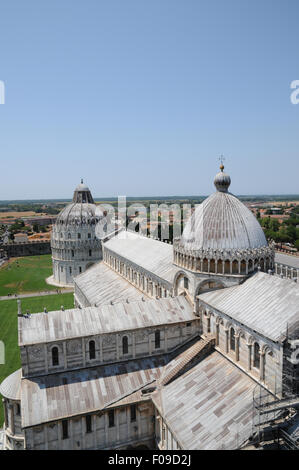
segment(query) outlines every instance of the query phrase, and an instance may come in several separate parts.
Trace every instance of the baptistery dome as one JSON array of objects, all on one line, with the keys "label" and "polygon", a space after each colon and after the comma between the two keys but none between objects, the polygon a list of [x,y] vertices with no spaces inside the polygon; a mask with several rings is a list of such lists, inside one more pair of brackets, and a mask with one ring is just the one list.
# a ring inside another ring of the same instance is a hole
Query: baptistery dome
[{"label": "baptistery dome", "polygon": [[73,281],[73,277],[83,272],[96,262],[102,258],[101,241],[96,237],[96,224],[103,218],[103,214],[95,204],[89,188],[82,181],[75,189],[72,202],[65,207],[58,216],[52,232],[51,243],[53,267],[53,283],[60,285],[71,285]]},{"label": "baptistery dome", "polygon": [[174,243],[174,255],[176,264],[185,266],[187,257],[191,258],[187,264],[192,270],[222,274],[247,274],[257,269],[267,270],[273,266],[273,249],[269,247],[262,228],[253,213],[236,197],[228,191],[231,181],[230,176],[223,172],[224,168],[221,164],[220,171],[213,180],[217,191],[206,199],[196,209],[188,221],[186,225],[181,238]]}]

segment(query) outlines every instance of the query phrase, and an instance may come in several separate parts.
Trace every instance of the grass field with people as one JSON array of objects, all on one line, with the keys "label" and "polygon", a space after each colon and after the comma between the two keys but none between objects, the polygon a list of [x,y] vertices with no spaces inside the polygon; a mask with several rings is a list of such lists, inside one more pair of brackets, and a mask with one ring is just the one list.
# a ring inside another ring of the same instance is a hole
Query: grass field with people
[{"label": "grass field with people", "polygon": [[[5,352],[5,363],[0,365],[0,383],[9,375],[20,367],[20,351],[18,345],[17,312],[18,314],[17,299],[13,299],[11,300],[4,300],[0,301],[0,341],[4,342]],[[21,304],[22,312],[26,313],[27,310],[32,313],[42,312],[45,307],[48,311],[59,310],[62,305],[66,308],[72,308],[74,304],[74,298],[73,293],[64,293],[55,295],[32,297],[21,299]],[[1,401],[0,410],[0,427],[3,422],[3,410],[2,403]]]},{"label": "grass field with people", "polygon": [[42,255],[38,256],[31,256],[19,258],[13,258],[9,260],[10,261],[0,268],[0,296],[6,296],[10,294],[14,295],[15,294],[29,293],[56,290],[57,288],[46,283],[46,278],[52,275],[52,264],[51,255]]}]

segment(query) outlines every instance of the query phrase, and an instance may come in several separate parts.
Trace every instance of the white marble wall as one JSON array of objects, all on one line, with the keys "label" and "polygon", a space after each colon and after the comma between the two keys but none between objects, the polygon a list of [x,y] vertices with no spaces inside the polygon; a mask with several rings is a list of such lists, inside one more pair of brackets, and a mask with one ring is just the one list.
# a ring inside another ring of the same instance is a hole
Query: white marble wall
[{"label": "white marble wall", "polygon": [[[193,321],[177,324],[165,325],[144,329],[124,331],[120,333],[114,333],[66,340],[52,343],[21,347],[21,357],[23,376],[35,376],[86,367],[126,361],[132,359],[152,356],[171,351],[188,341],[194,336],[198,335],[199,329],[199,319],[195,317]],[[57,347],[59,351],[59,365],[52,365],[52,351],[53,347]],[[95,341],[95,346],[96,352],[95,359],[89,359],[89,345],[91,340]],[[122,344],[122,339],[125,335],[128,339],[128,353],[123,355]],[[155,332],[159,329],[161,341],[159,350],[155,348]]]},{"label": "white marble wall", "polygon": [[5,433],[4,444],[4,448],[8,450],[24,450],[24,434],[21,425],[21,402],[17,400],[13,400],[5,398],[1,401],[3,402],[4,416],[4,427]]},{"label": "white marble wall", "polygon": [[[203,334],[213,334],[216,339],[216,348],[228,358],[258,381],[262,383],[273,392],[280,394],[281,390],[283,366],[283,346],[261,335],[224,314],[211,308],[205,307],[202,302],[200,309],[201,315],[201,330]],[[258,352],[257,357],[259,357],[258,366],[256,366],[254,358],[255,345]],[[231,340],[232,336],[235,339]]]},{"label": "white marble wall", "polygon": [[[86,415],[74,417],[67,419],[68,437],[64,438],[62,426],[62,421],[57,421],[25,429],[26,445],[26,449],[45,450],[78,450],[109,449],[116,448],[123,449],[129,446],[143,443],[149,446],[153,439],[154,431],[153,414],[154,416],[153,404],[149,401],[145,401],[136,404],[136,420],[132,422],[131,405],[113,408],[108,411],[100,411],[90,414],[91,418],[91,430],[87,433]],[[113,426],[109,425],[109,412],[114,414],[114,421]]]},{"label": "white marble wall", "polygon": [[54,226],[51,238],[52,260],[54,281],[63,285],[72,285],[74,277],[82,273],[93,264],[102,259],[102,250],[101,241],[95,236],[95,224],[85,225],[68,225],[60,227]]}]

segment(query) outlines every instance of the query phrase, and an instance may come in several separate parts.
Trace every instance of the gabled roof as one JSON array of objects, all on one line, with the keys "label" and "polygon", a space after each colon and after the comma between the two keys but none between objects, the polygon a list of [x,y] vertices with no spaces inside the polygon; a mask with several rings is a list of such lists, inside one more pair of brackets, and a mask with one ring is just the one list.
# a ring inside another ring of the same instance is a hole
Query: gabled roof
[{"label": "gabled roof", "polygon": [[126,300],[133,301],[140,300],[144,297],[148,297],[140,291],[108,266],[102,262],[99,262],[80,275],[74,278],[75,292],[76,295],[76,287],[80,290],[88,302],[90,306],[99,306],[114,303],[125,302]]},{"label": "gabled roof", "polygon": [[126,303],[120,303],[113,305],[106,305],[99,307],[87,307],[80,309],[71,309],[63,311],[55,311],[44,313],[33,314],[29,318],[23,317],[19,317],[19,345],[22,346],[34,344],[46,343],[69,339],[137,329],[161,325],[184,322],[194,320],[193,309],[183,295],[173,298],[167,298]]},{"label": "gabled roof", "polygon": [[202,294],[198,296],[199,300],[254,330],[264,336],[277,342],[286,332],[288,326],[298,320],[299,314],[299,285],[293,281],[288,279],[283,279],[278,276],[261,272],[257,273],[240,285],[228,288],[213,291]]},{"label": "gabled roof", "polygon": [[157,356],[159,357],[148,358],[125,362],[120,364],[108,365],[74,371],[67,371],[32,379],[22,379],[22,427],[28,427],[47,422],[102,410],[117,401],[130,395],[158,378],[167,360],[167,356]]},{"label": "gabled roof", "polygon": [[104,248],[107,248],[115,253],[156,276],[172,284],[177,269],[173,264],[173,246],[169,244],[143,236],[133,232],[123,230],[120,233],[103,244]]},{"label": "gabled roof", "polygon": [[256,383],[244,373],[231,363],[218,352],[213,352],[181,376],[152,394],[152,399],[160,412],[166,424],[183,449],[193,450],[226,449],[235,449],[251,435],[253,410],[252,406],[253,392]]},{"label": "gabled roof", "polygon": [[295,269],[299,269],[299,256],[294,256],[276,252],[275,255],[275,262],[277,263],[286,265],[294,268]]}]

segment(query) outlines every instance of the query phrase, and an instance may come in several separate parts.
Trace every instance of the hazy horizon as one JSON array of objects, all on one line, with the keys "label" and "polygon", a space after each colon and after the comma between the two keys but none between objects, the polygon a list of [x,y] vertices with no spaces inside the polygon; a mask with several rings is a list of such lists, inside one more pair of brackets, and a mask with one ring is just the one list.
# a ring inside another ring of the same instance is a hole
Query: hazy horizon
[{"label": "hazy horizon", "polygon": [[[127,200],[155,200],[178,199],[194,199],[207,198],[209,194],[203,195],[169,195],[165,196],[161,195],[141,196],[125,196]],[[51,198],[45,199],[37,198],[35,199],[18,199],[0,200],[0,206],[4,203],[21,203],[25,202],[29,203],[42,202],[71,202],[73,198]],[[277,201],[277,198],[285,198],[299,200],[299,193],[297,194],[233,194],[239,198],[275,198]],[[99,197],[97,196],[93,197],[95,202],[102,201],[117,201],[119,197],[123,197],[123,195],[117,195],[119,196],[103,197]]]},{"label": "hazy horizon", "polygon": [[225,0],[152,0],[148,3],[137,0],[76,0],[41,2],[37,0],[2,0],[1,5],[0,30],[1,52],[0,80],[5,86],[5,104],[0,104],[1,175],[0,200],[70,198],[82,176],[91,189],[106,198],[113,194],[130,194],[134,197],[144,197],[148,194],[209,194],[214,191],[213,180],[219,168],[218,158],[222,153],[226,157],[225,168],[233,180],[230,189],[233,194],[296,194],[299,190],[299,153],[298,148],[299,106],[291,103],[291,83],[299,78],[298,57],[299,31],[298,24],[299,0]]}]

